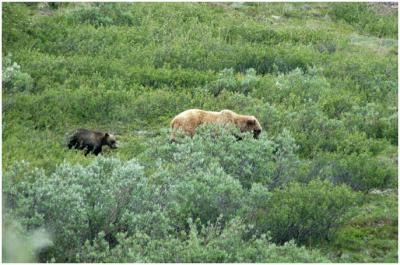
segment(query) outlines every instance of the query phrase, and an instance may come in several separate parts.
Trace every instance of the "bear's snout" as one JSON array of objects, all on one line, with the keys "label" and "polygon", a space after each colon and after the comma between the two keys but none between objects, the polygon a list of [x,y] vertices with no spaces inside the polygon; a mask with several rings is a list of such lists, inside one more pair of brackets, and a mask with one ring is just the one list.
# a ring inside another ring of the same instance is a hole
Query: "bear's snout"
[{"label": "bear's snout", "polygon": [[255,140],[256,139],[258,139],[261,132],[261,129],[255,129],[253,132]]}]

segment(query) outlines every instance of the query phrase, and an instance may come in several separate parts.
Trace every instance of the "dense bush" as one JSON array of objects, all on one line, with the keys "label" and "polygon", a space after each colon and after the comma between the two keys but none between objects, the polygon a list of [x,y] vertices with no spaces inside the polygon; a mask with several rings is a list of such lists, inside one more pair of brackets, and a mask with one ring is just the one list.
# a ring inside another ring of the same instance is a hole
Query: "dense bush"
[{"label": "dense bush", "polygon": [[397,130],[398,126],[397,121],[397,113],[387,113],[387,110],[382,109],[382,107],[374,103],[369,103],[364,106],[353,106],[352,111],[344,115],[344,121],[348,128],[365,132],[368,137],[375,138],[385,138],[393,143],[397,143]]},{"label": "dense bush", "polygon": [[118,234],[119,243],[117,247],[110,249],[107,244],[104,238],[104,234],[100,234],[93,244],[86,243],[84,247],[78,255],[78,261],[83,262],[172,262],[272,262],[328,262],[330,260],[317,251],[309,250],[303,247],[298,247],[291,241],[279,246],[272,243],[264,236],[260,238],[253,238],[247,241],[243,239],[247,229],[245,225],[238,219],[233,219],[227,226],[223,227],[218,223],[203,226],[199,230],[189,219],[190,230],[177,238],[172,236],[162,240],[156,240],[144,234],[139,234],[129,237],[123,234]]},{"label": "dense bush", "polygon": [[366,3],[347,3],[345,4],[334,4],[331,11],[334,16],[338,19],[342,19],[349,23],[354,25],[362,31],[375,35],[379,37],[388,37],[397,38],[398,30],[393,21],[397,21],[397,12],[393,12],[392,14],[386,14],[385,16],[381,16],[377,15],[371,7],[368,7]]},{"label": "dense bush", "polygon": [[[91,240],[102,230],[110,241],[114,240],[115,233],[127,230],[131,231],[135,225],[141,225],[140,214],[151,210],[147,217],[154,216],[154,223],[150,224],[148,219],[145,224],[148,228],[152,226],[159,227],[161,231],[166,231],[162,226],[162,219],[157,218],[157,207],[145,199],[146,195],[150,194],[155,197],[153,191],[146,193],[146,187],[143,169],[134,161],[123,164],[115,159],[99,159],[93,164],[86,168],[66,164],[59,166],[51,176],[46,176],[43,171],[38,170],[22,176],[17,176],[21,169],[12,170],[5,178],[10,181],[4,186],[4,192],[8,195],[7,202],[21,219],[21,223],[29,229],[45,228],[52,235],[54,246],[47,250],[46,258],[54,257],[59,261],[73,261],[76,252],[86,240]],[[138,215],[135,220],[129,219],[128,227],[124,227],[130,211],[138,212]],[[138,197],[132,197],[134,189]],[[15,179],[19,177],[19,182]]]},{"label": "dense bush", "polygon": [[320,98],[324,97],[324,93],[330,89],[330,85],[325,78],[318,76],[318,69],[313,68],[309,68],[307,74],[297,67],[296,69],[286,74],[280,74],[276,80],[277,92],[280,96],[274,100],[280,102],[281,102],[288,106],[290,106],[294,108],[298,105],[308,103],[306,104],[311,104],[313,102],[318,102]]},{"label": "dense bush", "polygon": [[175,228],[182,229],[181,225],[185,223],[187,217],[198,219],[203,223],[215,222],[219,216],[224,221],[231,218],[236,215],[237,210],[239,209],[244,192],[239,181],[230,176],[217,164],[210,164],[206,163],[201,166],[206,166],[207,170],[203,167],[188,169],[179,164],[178,167],[183,167],[178,170],[186,170],[185,176],[179,175],[174,171],[161,172],[156,174],[169,175],[173,176],[177,179],[168,181],[170,183],[169,194],[166,198],[169,201],[173,202],[168,210],[175,220]]},{"label": "dense bush", "polygon": [[[104,261],[158,261],[214,261],[293,261],[297,259],[307,261],[326,260],[316,252],[309,252],[302,248],[298,249],[292,242],[278,248],[263,237],[248,237],[250,230],[238,220],[234,221],[241,207],[245,209],[266,203],[277,214],[275,197],[279,197],[280,191],[273,192],[269,198],[268,191],[259,184],[259,188],[250,190],[250,196],[246,195],[239,182],[228,175],[219,167],[211,167],[206,171],[186,171],[186,176],[173,175],[175,170],[168,171],[162,170],[151,177],[145,177],[142,167],[134,161],[124,163],[112,158],[100,158],[87,167],[75,166],[66,164],[60,165],[51,176],[46,176],[42,170],[31,171],[23,164],[16,167],[5,176],[4,189],[8,211],[17,217],[28,230],[43,228],[50,232],[53,245],[42,251],[40,256],[42,261]],[[330,197],[326,198],[331,217],[340,218],[344,206]],[[314,196],[317,188],[325,187],[318,183],[301,190]],[[273,235],[281,230],[274,227],[274,215],[267,218]],[[176,260],[177,255],[170,256],[177,251],[183,254]],[[143,247],[147,249],[144,253],[135,251]],[[161,254],[156,246],[166,250]],[[329,221],[337,226],[336,218]],[[289,201],[286,205],[289,209],[293,207]],[[120,252],[125,249],[129,249],[128,253]],[[293,194],[292,187],[287,193]],[[280,257],[277,253],[287,253]],[[281,243],[285,241],[272,238]],[[340,191],[333,190],[333,195]],[[305,206],[310,201],[304,200]],[[108,258],[108,253],[114,254]],[[247,204],[243,204],[245,197]],[[197,220],[193,224],[190,220]],[[201,232],[196,231],[201,227]],[[74,253],[80,253],[77,257]]]},{"label": "dense bush", "polygon": [[276,242],[283,243],[293,239],[300,243],[314,244],[322,240],[325,240],[334,234],[334,230],[338,228],[343,222],[343,214],[355,204],[355,197],[351,190],[345,186],[334,186],[326,181],[324,182],[317,179],[312,181],[307,184],[301,184],[293,182],[282,188],[274,191],[265,197],[267,193],[259,186],[254,186],[251,192],[251,198],[257,198],[258,204],[253,204],[253,200],[249,200],[246,216],[254,226],[254,229],[259,233],[270,231],[272,239]]},{"label": "dense bush", "polygon": [[252,183],[260,183],[268,186],[272,188],[286,183],[295,177],[298,158],[294,153],[297,147],[289,132],[285,131],[273,141],[269,140],[265,134],[258,139],[254,139],[251,133],[243,134],[244,139],[238,142],[234,134],[240,135],[236,128],[229,128],[229,130],[225,130],[220,126],[201,126],[197,131],[198,133],[192,138],[186,137],[179,139],[180,143],[176,145],[160,144],[150,144],[156,148],[150,150],[142,155],[147,159],[162,159],[172,164],[176,172],[172,173],[175,177],[184,175],[189,171],[203,170],[214,163],[216,163],[228,174],[239,181],[246,188],[250,188]]},{"label": "dense bush", "polygon": [[21,67],[17,63],[12,61],[12,57],[9,53],[3,60],[3,66],[2,77],[3,75],[2,83],[4,91],[9,92],[22,92],[26,91],[28,92],[33,90],[34,85],[33,80],[29,74],[21,72]]},{"label": "dense bush", "polygon": [[[211,167],[206,171],[195,170],[186,172],[186,176],[174,175],[174,170],[157,172],[152,178],[145,177],[142,167],[135,161],[123,163],[116,159],[100,158],[86,168],[66,164],[60,165],[50,177],[40,170],[31,171],[23,164],[16,167],[5,176],[4,189],[7,206],[10,210],[28,230],[44,228],[51,233],[53,245],[41,253],[41,259],[49,261],[52,257],[57,261],[75,261],[74,253],[78,253],[84,242],[92,242],[100,234],[107,242],[107,249],[121,243],[117,248],[126,248],[124,241],[120,242],[122,232],[126,236],[145,235],[153,240],[161,240],[160,244],[170,244],[172,231],[182,231],[175,236],[188,231],[187,218],[197,220],[203,225],[216,222],[222,225],[236,216],[244,197],[245,192],[238,181],[229,176],[219,167]],[[251,249],[262,242],[252,239],[249,243],[249,257],[232,257],[224,253],[224,248],[218,254],[217,260],[250,260],[257,259]],[[214,257],[202,256],[201,249],[190,250],[188,260],[207,259],[214,260]],[[222,244],[228,247],[233,247],[222,234],[215,244]],[[239,252],[242,236],[233,238]],[[155,260],[151,251],[144,260]],[[257,258],[268,260],[268,252]],[[194,233],[194,227],[190,226],[190,234]],[[206,248],[206,253],[214,248],[211,243],[210,249]],[[115,255],[116,260],[124,259]],[[138,261],[132,256],[132,261]],[[265,240],[262,244],[268,244]]]},{"label": "dense bush", "polygon": [[395,163],[387,159],[371,157],[370,153],[364,152],[359,154],[355,153],[349,154],[320,154],[320,157],[314,160],[310,175],[311,179],[317,175],[327,179],[336,184],[343,183],[347,184],[356,190],[368,191],[374,188],[384,188],[396,186],[397,172]]},{"label": "dense bush", "polygon": [[132,25],[134,19],[131,13],[126,10],[121,4],[111,5],[104,5],[100,3],[93,6],[80,6],[76,8],[69,11],[66,15],[65,18],[75,24],[79,24],[84,23],[90,24],[96,27],[114,25]]},{"label": "dense bush", "polygon": [[244,76],[240,78],[234,76],[234,73],[232,68],[228,69],[223,69],[218,75],[218,79],[210,85],[210,91],[215,95],[213,96],[218,96],[221,92],[223,90],[238,92],[242,93],[242,94],[246,95],[253,90],[256,86],[258,82],[258,77],[256,76],[256,72],[253,68],[247,69]]},{"label": "dense bush", "polygon": [[18,43],[23,44],[27,42],[24,38],[30,22],[29,14],[29,10],[27,6],[21,2],[17,4],[5,4],[2,10],[2,27],[4,28],[3,32],[4,36],[2,39],[2,43],[4,46],[13,45]]},{"label": "dense bush", "polygon": [[[270,193],[265,185],[275,189],[289,182],[294,176],[298,161],[294,153],[296,146],[287,131],[272,141],[267,140],[265,136],[258,140],[254,140],[251,135],[245,135],[243,140],[237,141],[230,131],[226,132],[219,127],[212,126],[199,129],[198,134],[192,139],[183,137],[180,144],[164,143],[141,158],[146,166],[146,173],[155,172],[149,177],[145,177],[143,168],[134,161],[123,163],[113,158],[100,158],[87,168],[65,164],[59,166],[49,177],[41,170],[31,171],[23,165],[15,167],[5,178],[5,192],[8,204],[12,211],[29,230],[44,227],[53,234],[57,231],[63,230],[54,237],[54,245],[43,254],[44,259],[53,257],[58,261],[74,261],[73,255],[87,239],[90,243],[101,231],[112,248],[118,241],[118,233],[123,232],[132,235],[136,233],[144,233],[154,239],[163,239],[173,231],[188,231],[187,218],[198,220],[200,225],[217,222],[224,224],[243,211],[250,215],[266,207],[268,213],[266,217],[259,216],[261,221],[268,220],[266,227],[256,222],[257,232],[266,232],[271,231],[274,241],[282,243],[294,238],[304,243],[304,236],[295,237],[292,233],[283,238],[276,237],[284,231],[278,226],[280,217],[269,216],[273,212],[278,215],[277,202],[282,203],[279,189]],[[346,208],[343,201],[336,201],[327,195],[332,188],[333,196],[338,192],[330,186],[318,183],[303,188],[290,185],[286,193],[292,195],[297,192],[304,192],[313,196],[318,192],[324,193],[327,204],[339,209],[328,207],[331,222],[329,228],[341,224],[334,218],[340,218]],[[307,196],[303,204],[312,208],[300,213],[299,220],[293,222],[301,222],[313,207]],[[342,199],[347,201],[343,188],[338,188],[342,194]],[[320,237],[328,232],[316,231]],[[292,206],[289,201],[287,206],[290,211]],[[246,190],[250,185],[254,187],[250,190]],[[325,215],[319,208],[318,213]]]}]

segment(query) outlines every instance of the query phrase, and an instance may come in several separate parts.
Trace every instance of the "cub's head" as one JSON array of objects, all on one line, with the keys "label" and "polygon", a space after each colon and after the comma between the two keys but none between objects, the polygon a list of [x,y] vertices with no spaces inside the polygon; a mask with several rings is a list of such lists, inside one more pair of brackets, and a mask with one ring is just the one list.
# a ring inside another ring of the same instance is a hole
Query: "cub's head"
[{"label": "cub's head", "polygon": [[115,136],[111,134],[107,133],[105,133],[105,139],[106,145],[110,146],[109,147],[114,149],[118,147],[117,145]]},{"label": "cub's head", "polygon": [[253,116],[249,116],[246,120],[245,122],[245,126],[243,131],[252,131],[253,133],[254,138],[258,139],[260,134],[262,130],[262,128],[260,124],[257,119]]}]

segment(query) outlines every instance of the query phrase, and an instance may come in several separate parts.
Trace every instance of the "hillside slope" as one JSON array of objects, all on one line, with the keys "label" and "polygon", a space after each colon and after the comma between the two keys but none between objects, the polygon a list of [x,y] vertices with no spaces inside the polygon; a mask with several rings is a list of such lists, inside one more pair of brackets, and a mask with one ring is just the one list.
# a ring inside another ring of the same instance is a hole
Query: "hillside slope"
[{"label": "hillside slope", "polygon": [[[6,200],[3,222],[9,225],[12,238],[30,238],[34,229],[43,228],[50,234],[53,245],[43,248],[38,257],[40,261],[75,262],[313,262],[335,261],[346,262],[397,262],[397,115],[398,55],[397,9],[391,6],[369,5],[362,3],[234,3],[230,4],[192,3],[106,3],[67,3],[31,4],[3,3],[3,130],[3,190]],[[204,128],[195,139],[183,139],[180,145],[171,145],[168,140],[169,122],[177,113],[190,108],[213,110],[230,109],[238,113],[256,116],[264,129],[259,142],[246,135],[243,141],[235,142],[230,135],[222,132],[219,142],[209,137],[209,128]],[[66,149],[66,137],[79,127],[109,131],[117,136],[120,146],[117,150],[106,149],[100,159]],[[168,253],[180,253],[180,260]]]}]

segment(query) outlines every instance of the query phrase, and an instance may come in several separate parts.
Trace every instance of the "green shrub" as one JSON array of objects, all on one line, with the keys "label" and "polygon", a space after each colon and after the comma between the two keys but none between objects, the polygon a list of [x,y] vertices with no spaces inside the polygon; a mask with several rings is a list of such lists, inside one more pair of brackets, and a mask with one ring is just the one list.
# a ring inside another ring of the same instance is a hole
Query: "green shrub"
[{"label": "green shrub", "polygon": [[347,127],[356,130],[365,132],[368,137],[377,138],[384,138],[388,140],[393,143],[397,143],[397,130],[398,126],[397,121],[397,114],[392,108],[388,109],[381,105],[374,103],[368,103],[363,106],[353,106],[352,111],[345,114],[343,119]]},{"label": "green shrub", "polygon": [[[137,129],[143,129],[151,126],[155,124],[163,124],[167,126],[172,118],[180,111],[189,108],[190,104],[196,104],[197,99],[193,98],[189,92],[183,91],[176,93],[169,91],[150,91],[138,95],[139,92],[131,91],[127,91],[123,92],[110,89],[105,91],[98,91],[94,90],[89,87],[83,87],[79,90],[59,89],[47,90],[35,97],[31,97],[27,94],[20,94],[13,96],[4,97],[3,102],[7,109],[4,116],[3,123],[11,125],[16,120],[24,121],[26,127],[42,130],[50,129],[57,131],[62,131],[66,128],[72,130],[73,126],[82,126],[86,127],[91,124],[103,124],[102,126],[110,129],[123,123],[127,126]],[[29,106],[30,112],[25,111],[24,108]],[[51,117],[46,114],[52,113]]]},{"label": "green shrub", "polygon": [[294,173],[298,162],[297,156],[294,153],[297,148],[293,139],[286,130],[273,141],[269,140],[265,134],[261,135],[260,139],[254,139],[250,133],[243,134],[244,139],[238,142],[234,134],[241,135],[236,128],[225,129],[220,126],[201,126],[197,131],[196,135],[192,139],[188,137],[178,139],[179,144],[173,145],[168,143],[160,144],[156,142],[149,144],[154,147],[142,155],[147,159],[165,161],[173,164],[177,171],[173,174],[178,176],[194,170],[204,170],[204,164],[209,166],[213,163],[217,163],[225,172],[235,179],[239,180],[243,187],[250,188],[252,183],[261,183],[273,187],[285,184],[294,176],[290,173]]},{"label": "green shrub", "polygon": [[[216,163],[209,163],[205,162],[200,166],[192,165],[192,170],[186,167],[182,163],[178,164],[179,170],[158,171],[155,175],[173,176],[176,180],[170,180],[169,194],[165,199],[172,203],[168,208],[169,215],[173,217],[176,229],[181,229],[185,227],[179,227],[184,225],[187,218],[190,217],[195,220],[199,219],[202,223],[215,222],[219,216],[223,222],[232,218],[240,207],[244,191],[239,181],[225,173],[223,169]],[[195,163],[194,159],[205,159],[194,153],[194,157],[191,161]]]},{"label": "green shrub", "polygon": [[249,230],[246,234],[247,237],[254,235],[259,235],[271,232],[266,228],[267,222],[266,216],[269,212],[269,208],[268,204],[270,201],[272,192],[264,185],[258,183],[254,183],[249,191],[243,199],[243,204],[240,210],[240,215],[243,216],[247,224],[249,224]]},{"label": "green shrub", "polygon": [[292,132],[297,144],[299,145],[299,151],[302,156],[307,157],[313,157],[322,151],[336,152],[337,146],[345,136],[346,134],[345,126],[341,120],[333,119],[329,119],[320,109],[317,104],[310,104],[300,108],[296,111],[292,111],[286,114],[284,118],[285,120],[284,126],[289,128],[288,129]]},{"label": "green shrub", "polygon": [[33,90],[34,84],[33,80],[29,74],[21,72],[21,67],[17,63],[12,61],[12,57],[9,53],[3,60],[3,78],[2,82],[4,91],[9,92],[22,92],[26,91],[29,92]]},{"label": "green shrub", "polygon": [[[223,33],[227,35],[227,41],[230,43],[242,41],[273,46],[281,43],[288,42],[296,44],[306,44],[331,41],[335,39],[335,35],[331,32],[313,27],[282,27],[278,25],[273,26],[260,24],[250,20],[248,20],[239,25],[229,25],[225,27]],[[269,8],[268,12],[271,11],[271,4],[268,4]]]},{"label": "green shrub", "polygon": [[[365,100],[369,101],[386,101],[393,102],[393,94],[396,93],[397,75],[397,65],[393,59],[389,57],[382,57],[380,54],[373,50],[368,50],[363,54],[359,54],[352,52],[346,52],[332,55],[323,69],[324,77],[331,78],[336,81],[330,83],[332,86],[345,88],[355,94],[355,92]],[[359,49],[359,45],[353,48],[355,49]],[[376,46],[379,47],[379,42]]]},{"label": "green shrub", "polygon": [[357,132],[347,134],[338,145],[337,149],[337,153],[348,155],[353,154],[370,153],[374,156],[378,155],[387,148],[388,142],[384,140],[372,138],[367,137],[366,133],[355,131]]},{"label": "green shrub", "polygon": [[287,243],[282,246],[278,246],[272,243],[264,236],[260,238],[253,238],[248,241],[242,240],[247,228],[239,219],[234,219],[225,226],[221,226],[218,222],[214,224],[203,225],[200,230],[189,218],[190,231],[177,237],[170,237],[160,240],[153,239],[145,234],[139,233],[127,238],[123,233],[118,236],[119,244],[114,248],[109,248],[103,234],[99,234],[98,238],[91,245],[88,241],[78,255],[78,262],[162,262],[167,263],[186,262],[300,262],[328,262],[330,260],[317,251],[313,250],[309,250],[303,247],[297,247],[292,241]]},{"label": "green shrub", "polygon": [[[9,171],[4,180],[3,185],[9,211],[20,220],[21,224],[28,230],[43,228],[51,234],[54,245],[42,251],[40,255],[40,261],[83,261],[76,255],[82,247],[88,248],[97,241],[97,236],[105,239],[107,243],[101,243],[105,253],[91,254],[83,260],[93,260],[93,254],[98,259],[105,257],[110,248],[117,249],[126,247],[121,239],[121,232],[126,236],[145,235],[155,241],[168,244],[176,236],[180,237],[186,233],[192,234],[194,228],[187,224],[187,217],[196,220],[196,226],[201,227],[216,222],[223,227],[238,215],[244,201],[246,191],[235,178],[228,175],[216,161],[208,163],[201,159],[202,154],[193,152],[194,159],[175,165],[163,161],[160,169],[149,177],[145,177],[143,168],[136,161],[122,162],[114,158],[104,158],[100,157],[87,167],[62,164],[49,176],[41,169],[30,170],[27,165],[22,164]],[[236,245],[236,250],[225,236],[205,249],[211,253],[203,257],[202,250],[194,249],[185,254],[188,260],[206,259],[227,261],[268,260],[269,252],[264,253],[265,257],[256,255],[253,244],[260,245],[260,241],[254,239],[244,240],[244,234],[232,239]],[[163,260],[162,256],[155,257],[151,252],[153,247],[150,245],[146,247],[147,254],[139,260]],[[263,205],[262,197],[251,195],[245,200],[251,205]],[[235,251],[241,250],[240,246],[243,241],[250,246],[245,254],[232,256]],[[300,256],[304,249],[299,251],[299,257],[292,257],[306,260],[316,258],[312,255],[307,258]],[[176,153],[176,158],[180,160],[183,153]],[[223,248],[219,251],[214,252],[216,246]],[[265,188],[260,185],[259,191],[263,192]],[[281,259],[291,259],[289,254]],[[119,260],[120,256],[116,255],[113,259]],[[262,245],[267,244],[265,240]]]},{"label": "green shrub", "polygon": [[253,68],[247,69],[244,76],[240,77],[234,75],[233,68],[228,68],[230,69],[225,69],[221,71],[218,75],[218,79],[210,85],[209,90],[214,94],[212,95],[217,96],[224,90],[235,92],[239,92],[246,95],[252,91],[256,86],[258,82],[258,77],[256,76],[256,72]]},{"label": "green shrub", "polygon": [[342,19],[351,24],[355,25],[359,29],[364,32],[370,33],[379,37],[391,37],[396,38],[398,33],[397,24],[397,11],[392,14],[380,15],[374,13],[373,9],[367,6],[367,3],[337,3],[331,6],[331,14],[337,19]]},{"label": "green shrub", "polygon": [[96,27],[114,25],[131,25],[133,20],[132,14],[126,9],[126,5],[122,4],[112,4],[114,5],[106,4],[98,4],[95,6],[85,6],[81,4],[81,5],[76,8],[72,9],[65,15],[66,19],[70,21],[75,24],[85,23],[90,24]]},{"label": "green shrub", "polygon": [[349,154],[320,154],[319,158],[315,159],[312,164],[312,169],[310,175],[311,179],[317,176],[328,179],[335,184],[345,183],[356,190],[367,191],[375,188],[380,189],[396,186],[397,173],[395,163],[385,158],[373,157],[369,152],[355,153],[357,152]]},{"label": "green shrub", "polygon": [[[361,99],[359,95],[354,95],[353,92],[343,89],[339,89],[333,88],[326,92],[324,96],[320,98],[319,102],[324,113],[331,119],[341,119],[347,112],[351,112],[353,106],[361,104]],[[332,83],[340,82],[339,81],[333,80]]]},{"label": "green shrub", "polygon": [[339,229],[332,242],[329,246],[333,255],[334,260],[338,262],[353,262],[357,261],[370,262],[397,262],[398,236],[398,210],[397,190],[380,192],[376,190],[375,194],[369,194],[364,196],[363,205],[358,209],[353,210],[353,217],[347,225]]},{"label": "green shrub", "polygon": [[343,220],[344,214],[355,204],[355,196],[351,190],[345,186],[334,186],[327,181],[321,181],[317,179],[311,181],[307,184],[302,184],[293,182],[282,188],[278,189],[267,195],[260,187],[254,186],[252,193],[257,198],[262,199],[261,195],[264,193],[271,199],[255,204],[250,203],[247,207],[247,217],[250,223],[254,224],[255,228],[259,233],[269,231],[273,240],[281,244],[294,238],[298,243],[309,244],[315,244],[329,238],[334,234],[335,230],[343,224]]},{"label": "green shrub", "polygon": [[276,100],[285,104],[289,107],[294,107],[298,104],[310,103],[314,102],[318,102],[321,97],[324,97],[325,92],[330,89],[330,85],[325,78],[318,76],[319,69],[313,68],[309,68],[307,74],[297,67],[296,69],[286,74],[280,74],[276,81],[276,85],[278,90],[280,94],[280,98]]},{"label": "green shrub", "polygon": [[[74,261],[74,255],[86,240],[92,240],[102,230],[111,244],[115,238],[116,233],[125,231],[132,232],[136,229],[140,231],[155,233],[164,233],[168,230],[156,204],[146,198],[150,194],[152,199],[156,199],[155,191],[150,191],[142,168],[137,162],[133,161],[123,164],[116,159],[99,158],[91,165],[86,168],[64,164],[58,167],[51,176],[47,176],[40,170],[29,172],[23,176],[19,176],[20,180],[16,180],[19,170],[10,171],[7,177],[9,181],[4,188],[5,194],[16,215],[20,218],[22,224],[29,229],[43,227],[52,234],[54,246],[48,249],[42,256],[43,261],[48,260],[53,257],[58,261]],[[138,213],[134,219],[130,218],[132,212]],[[160,229],[154,230],[153,226]],[[148,220],[153,219],[153,223]]]},{"label": "green shrub", "polygon": [[218,76],[218,78],[213,85],[211,89],[211,92],[215,95],[213,96],[218,96],[221,92],[224,89],[232,91],[235,91],[237,86],[237,82],[234,76],[233,69],[231,68],[229,69],[225,69],[220,72]]},{"label": "green shrub", "polygon": [[29,10],[25,4],[26,3],[5,3],[2,9],[2,27],[4,28],[3,33],[4,36],[2,40],[4,54],[2,55],[9,53],[11,48],[17,46],[22,45],[27,43],[25,38],[27,29],[29,28],[30,17],[29,16]]},{"label": "green shrub", "polygon": [[253,68],[251,68],[246,70],[244,78],[241,80],[240,85],[240,92],[246,95],[249,93],[256,87],[259,80],[259,79],[256,74],[256,70]]}]

